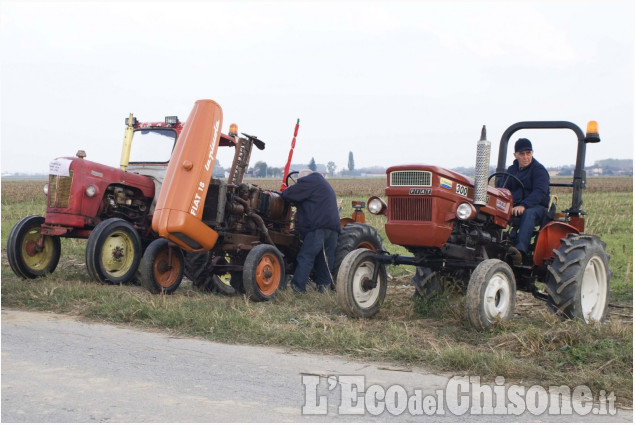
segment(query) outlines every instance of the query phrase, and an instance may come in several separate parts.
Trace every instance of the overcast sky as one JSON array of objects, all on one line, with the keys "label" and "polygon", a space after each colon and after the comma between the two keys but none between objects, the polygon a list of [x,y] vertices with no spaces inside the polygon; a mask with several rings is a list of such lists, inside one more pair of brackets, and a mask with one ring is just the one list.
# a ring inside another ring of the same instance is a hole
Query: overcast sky
[{"label": "overcast sky", "polygon": [[[177,115],[184,121],[197,99],[215,99],[224,111],[223,133],[235,121],[241,131],[255,135],[267,143],[266,150],[252,153],[252,163],[265,160],[269,166],[285,166],[297,117],[301,122],[293,163],[334,161],[339,169],[347,167],[349,150],[353,152],[356,168],[422,162],[446,167],[473,166],[481,126],[486,124],[492,147],[491,165],[496,163],[498,143],[505,128],[520,120],[569,120],[585,130],[587,120],[598,120],[602,143],[587,147],[587,165],[604,158],[633,158],[635,2],[631,1],[381,1],[165,2],[77,3],[55,2],[0,2],[1,123],[2,172],[48,172],[48,161],[84,149],[90,160],[118,167],[125,119],[131,111],[142,121],[161,121],[165,115]],[[576,140],[572,132],[521,133],[533,140],[535,157],[548,166],[574,164]],[[221,155],[221,166],[230,166],[230,160]]]}]

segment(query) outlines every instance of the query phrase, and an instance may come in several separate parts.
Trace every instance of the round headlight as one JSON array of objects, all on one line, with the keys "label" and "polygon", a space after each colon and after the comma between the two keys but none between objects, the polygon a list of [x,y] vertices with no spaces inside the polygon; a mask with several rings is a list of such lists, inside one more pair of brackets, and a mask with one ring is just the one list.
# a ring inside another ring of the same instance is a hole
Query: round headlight
[{"label": "round headlight", "polygon": [[471,218],[473,218],[473,214],[475,213],[475,209],[471,204],[467,203],[461,203],[457,208],[456,214],[458,219],[463,220],[467,220]]},{"label": "round headlight", "polygon": [[86,188],[86,194],[88,197],[92,197],[94,196],[96,192],[96,188],[92,185],[91,185]]},{"label": "round headlight", "polygon": [[47,182],[44,186],[43,191],[45,195],[48,195],[49,184]]},{"label": "round headlight", "polygon": [[376,214],[374,215],[380,214],[383,212],[386,207],[386,205],[380,198],[376,197],[369,199],[367,206],[368,209],[371,214]]}]

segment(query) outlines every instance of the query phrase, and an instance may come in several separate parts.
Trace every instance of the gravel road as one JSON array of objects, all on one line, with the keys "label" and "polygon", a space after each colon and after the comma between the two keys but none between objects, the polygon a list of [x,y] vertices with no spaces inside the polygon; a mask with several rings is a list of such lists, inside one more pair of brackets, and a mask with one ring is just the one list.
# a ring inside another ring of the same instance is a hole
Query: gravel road
[{"label": "gravel road", "polygon": [[632,410],[618,410],[616,415],[601,416],[587,415],[534,416],[526,410],[519,415],[478,414],[459,414],[469,396],[450,390],[451,377],[430,373],[422,368],[405,368],[387,364],[352,361],[341,357],[290,352],[280,348],[220,344],[198,339],[177,337],[167,333],[149,332],[118,326],[84,322],[70,316],[42,313],[2,310],[2,392],[1,421],[6,422],[349,422],[353,421],[370,422],[531,422],[546,421],[569,422],[632,422]]}]

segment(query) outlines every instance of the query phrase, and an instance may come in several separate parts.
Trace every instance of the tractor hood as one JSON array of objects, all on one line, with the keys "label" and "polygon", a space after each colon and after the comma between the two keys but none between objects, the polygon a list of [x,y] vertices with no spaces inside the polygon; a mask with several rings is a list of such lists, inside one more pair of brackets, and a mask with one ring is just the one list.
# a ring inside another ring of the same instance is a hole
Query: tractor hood
[{"label": "tractor hood", "polygon": [[49,174],[64,177],[71,177],[74,182],[80,182],[86,186],[95,185],[98,190],[103,189],[112,184],[119,184],[125,186],[131,186],[139,189],[145,197],[153,198],[155,194],[155,186],[151,178],[137,174],[123,171],[119,169],[76,157],[64,157],[55,159],[49,163]]}]

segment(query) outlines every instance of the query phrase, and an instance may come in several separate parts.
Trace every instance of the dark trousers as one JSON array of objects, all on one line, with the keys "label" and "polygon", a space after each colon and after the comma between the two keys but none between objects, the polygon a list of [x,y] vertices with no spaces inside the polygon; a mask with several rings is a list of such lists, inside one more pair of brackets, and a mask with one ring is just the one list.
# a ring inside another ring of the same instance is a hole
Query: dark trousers
[{"label": "dark trousers", "polygon": [[520,251],[525,254],[527,253],[531,239],[535,226],[540,224],[546,212],[546,208],[540,205],[535,207],[525,209],[525,212],[521,215],[519,228],[516,239],[515,247]]},{"label": "dark trousers", "polygon": [[[303,241],[300,251],[297,257],[297,265],[291,283],[295,287],[300,290],[305,290],[311,270],[315,269],[315,280],[318,285],[330,285],[333,283],[331,279],[331,272],[333,268],[336,246],[337,248],[338,232],[330,229],[317,229],[306,234]],[[325,255],[328,263],[325,260]]]}]

